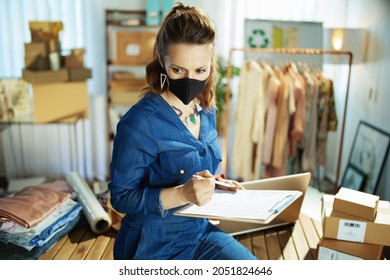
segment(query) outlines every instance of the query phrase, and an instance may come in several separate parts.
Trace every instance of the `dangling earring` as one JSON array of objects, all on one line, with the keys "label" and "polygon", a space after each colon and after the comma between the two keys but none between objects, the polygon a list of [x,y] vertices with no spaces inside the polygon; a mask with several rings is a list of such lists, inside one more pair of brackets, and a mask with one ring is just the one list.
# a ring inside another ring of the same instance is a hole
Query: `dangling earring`
[{"label": "dangling earring", "polygon": [[160,73],[160,86],[162,90],[164,86],[167,79],[167,75],[166,75],[162,73]]}]

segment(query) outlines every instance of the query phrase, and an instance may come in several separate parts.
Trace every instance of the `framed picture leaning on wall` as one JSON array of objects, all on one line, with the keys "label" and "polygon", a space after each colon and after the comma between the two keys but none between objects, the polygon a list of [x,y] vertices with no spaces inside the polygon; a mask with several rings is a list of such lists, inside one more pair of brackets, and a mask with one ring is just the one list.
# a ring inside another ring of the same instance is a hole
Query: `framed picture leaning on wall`
[{"label": "framed picture leaning on wall", "polygon": [[[375,194],[384,165],[389,150],[390,136],[388,133],[364,121],[360,121],[356,132],[349,160],[349,164],[355,169],[366,175],[367,177],[360,190],[367,193]],[[346,172],[349,171],[347,166]]]},{"label": "framed picture leaning on wall", "polygon": [[357,169],[352,165],[349,164],[346,169],[342,180],[341,187],[344,187],[359,191],[361,191],[364,186],[365,183],[367,178],[367,174],[363,173],[362,171]]}]

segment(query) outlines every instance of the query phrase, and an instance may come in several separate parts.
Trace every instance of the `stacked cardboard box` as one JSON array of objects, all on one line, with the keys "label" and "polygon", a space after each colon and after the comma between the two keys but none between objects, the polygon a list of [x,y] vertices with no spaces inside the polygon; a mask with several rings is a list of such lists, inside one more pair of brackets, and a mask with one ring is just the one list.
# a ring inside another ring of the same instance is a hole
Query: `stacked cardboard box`
[{"label": "stacked cardboard box", "polygon": [[62,22],[54,21],[30,21],[29,25],[32,41],[25,44],[25,67],[22,71],[22,78],[31,84],[32,88],[34,119],[35,123],[44,123],[61,121],[63,119],[75,116],[84,118],[88,116],[88,94],[86,82],[92,75],[91,69],[85,68],[84,63],[85,49],[72,49],[70,55],[62,56],[61,43],[58,35],[63,28]]},{"label": "stacked cardboard box", "polygon": [[156,31],[132,31],[120,30],[118,31],[111,31],[109,38],[110,42],[111,50],[109,54],[109,59],[112,64],[117,65],[139,65],[143,66],[149,63],[153,60],[153,49],[156,35]]},{"label": "stacked cardboard box", "polygon": [[139,100],[141,93],[142,88],[146,86],[146,82],[144,78],[137,78],[133,73],[129,72],[114,72],[113,75],[112,80],[110,80],[109,85],[110,89],[109,94],[111,104],[116,105],[122,105],[131,106],[135,104]]},{"label": "stacked cardboard box", "polygon": [[69,81],[82,81],[87,79],[91,77],[92,75],[91,69],[85,68],[84,63],[84,61],[85,49],[81,48],[77,48],[79,49],[72,49],[70,54],[64,57],[65,67],[68,69],[69,73]]},{"label": "stacked cardboard box", "polygon": [[29,25],[32,41],[29,43],[25,43],[25,67],[22,72],[23,79],[24,79],[28,82],[38,84],[36,83],[64,82],[68,80],[67,69],[61,69],[61,44],[59,38],[59,32],[64,29],[62,23],[57,21],[30,21]]},{"label": "stacked cardboard box", "polygon": [[336,195],[323,194],[323,237],[320,241],[317,247],[317,259],[381,259],[384,246],[390,246],[390,203],[387,201],[383,201],[377,196],[346,188],[341,188]]}]

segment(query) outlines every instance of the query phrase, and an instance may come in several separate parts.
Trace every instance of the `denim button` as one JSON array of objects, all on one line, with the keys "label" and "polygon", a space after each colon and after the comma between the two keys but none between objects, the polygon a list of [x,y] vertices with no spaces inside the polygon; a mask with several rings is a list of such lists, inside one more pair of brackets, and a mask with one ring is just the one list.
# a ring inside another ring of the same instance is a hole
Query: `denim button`
[{"label": "denim button", "polygon": [[180,171],[180,174],[184,174],[185,172],[182,168]]}]

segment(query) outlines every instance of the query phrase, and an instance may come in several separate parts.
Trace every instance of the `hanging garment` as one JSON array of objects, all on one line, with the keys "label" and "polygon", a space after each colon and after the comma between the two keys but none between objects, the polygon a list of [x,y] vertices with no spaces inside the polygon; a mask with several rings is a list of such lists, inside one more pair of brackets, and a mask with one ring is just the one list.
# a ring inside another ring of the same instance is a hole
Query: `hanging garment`
[{"label": "hanging garment", "polygon": [[263,64],[263,68],[269,73],[267,83],[265,86],[265,90],[266,90],[270,100],[270,103],[267,110],[265,118],[265,124],[262,162],[267,165],[271,163],[276,125],[277,120],[278,108],[277,102],[278,98],[278,95],[280,91],[281,83],[276,76],[273,69],[267,64]]},{"label": "hanging garment", "polygon": [[306,105],[306,97],[304,81],[301,76],[296,67],[295,64],[290,64],[286,77],[290,79],[290,83],[291,83],[293,87],[291,93],[290,91],[290,96],[294,96],[294,102],[295,111],[290,113],[291,117],[290,117],[289,140],[289,157],[295,157],[297,152],[297,148],[300,140],[303,139],[305,123]]},{"label": "hanging garment", "polygon": [[289,106],[289,93],[290,89],[285,77],[283,73],[279,69],[275,69],[275,73],[278,79],[281,83],[279,90],[277,103],[278,109],[277,119],[276,124],[275,130],[273,151],[271,164],[273,168],[280,169],[282,170],[277,174],[284,174],[286,166],[287,154],[288,133],[289,123],[289,118],[290,118],[288,106]]},{"label": "hanging garment", "polygon": [[262,129],[262,122],[259,118],[263,118],[262,101],[264,93],[263,88],[262,70],[259,64],[252,60],[246,62],[244,68],[243,66],[240,72],[240,79],[237,97],[237,103],[235,113],[235,127],[233,148],[232,155],[232,167],[235,173],[235,175],[245,181],[254,179],[254,165],[255,159],[254,155],[256,150],[254,146],[262,142],[259,131]]},{"label": "hanging garment", "polygon": [[313,73],[309,73],[308,71],[304,71],[304,76],[306,79],[306,121],[304,137],[302,148],[303,148],[303,152],[301,161],[302,163],[302,171],[311,171],[315,169],[317,165],[316,164],[317,130],[318,116],[317,118],[318,112],[317,114],[318,100],[319,82]]}]

